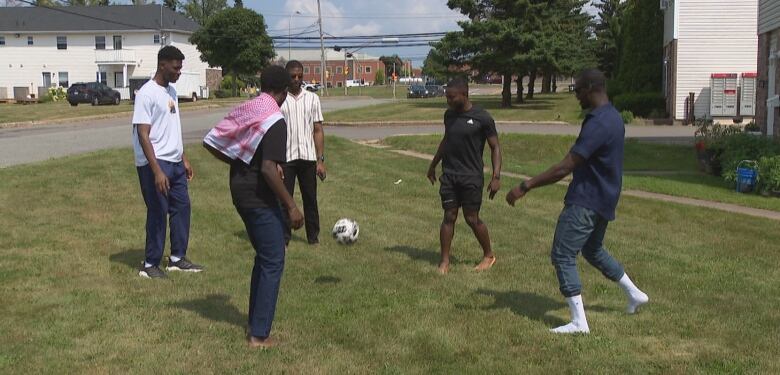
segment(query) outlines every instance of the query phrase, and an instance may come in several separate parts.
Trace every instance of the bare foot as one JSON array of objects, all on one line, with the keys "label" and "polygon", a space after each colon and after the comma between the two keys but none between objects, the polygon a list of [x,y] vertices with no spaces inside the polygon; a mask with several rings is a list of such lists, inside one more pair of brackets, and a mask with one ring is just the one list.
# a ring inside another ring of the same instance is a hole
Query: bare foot
[{"label": "bare foot", "polygon": [[496,257],[495,256],[492,256],[488,257],[483,257],[482,261],[475,267],[475,270],[479,272],[488,270],[489,269],[494,265],[496,261]]},{"label": "bare foot", "polygon": [[252,348],[267,349],[272,347],[276,345],[276,342],[269,337],[264,339],[257,337],[249,336],[247,342],[249,347]]},{"label": "bare foot", "polygon": [[446,262],[441,262],[438,267],[437,271],[442,275],[446,275],[448,273],[449,269],[449,263],[448,261]]}]

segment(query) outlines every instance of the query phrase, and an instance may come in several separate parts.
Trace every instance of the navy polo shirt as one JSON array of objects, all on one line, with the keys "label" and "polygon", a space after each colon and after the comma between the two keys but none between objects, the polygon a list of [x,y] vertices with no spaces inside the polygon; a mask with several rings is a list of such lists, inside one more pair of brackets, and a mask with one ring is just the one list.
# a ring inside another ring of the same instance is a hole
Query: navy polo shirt
[{"label": "navy polo shirt", "polygon": [[594,211],[610,222],[615,219],[615,211],[619,198],[622,186],[622,180],[625,128],[620,114],[612,104],[607,104],[592,110],[584,119],[580,133],[570,152],[579,155],[584,159],[585,163],[574,170],[572,182],[569,186],[565,199],[566,205],[577,205]]}]

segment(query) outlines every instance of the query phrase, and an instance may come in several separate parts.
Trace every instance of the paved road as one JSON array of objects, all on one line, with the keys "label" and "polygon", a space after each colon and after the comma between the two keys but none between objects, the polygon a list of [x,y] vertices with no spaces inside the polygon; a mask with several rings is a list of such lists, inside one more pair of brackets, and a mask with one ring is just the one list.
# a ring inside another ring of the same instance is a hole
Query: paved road
[{"label": "paved road", "polygon": [[[36,162],[58,157],[120,147],[127,147],[131,145],[130,114],[120,114],[117,118],[79,122],[11,129],[0,129],[0,168],[16,165]],[[226,108],[182,111],[182,122],[185,142],[200,141],[207,131],[217,123],[230,110]],[[387,100],[364,98],[351,100],[323,100],[323,112],[353,108],[387,102]]]},{"label": "paved road", "polygon": [[[74,123],[15,129],[0,129],[0,168],[45,160],[58,157],[120,147],[127,147],[131,146],[129,119],[127,113],[113,119],[96,120],[85,123]],[[405,134],[430,134],[443,132],[443,126],[427,125],[404,125],[398,126],[344,127],[328,127],[325,134],[339,136],[355,140],[379,139],[394,135]],[[229,108],[183,111],[182,118],[184,142],[200,142],[207,131],[223,117]],[[669,142],[690,142],[693,136],[694,129],[690,127],[643,126],[641,127],[628,127],[627,136],[647,140]],[[498,124],[499,131],[503,133],[552,134],[576,135],[580,127],[575,126],[548,124]],[[358,107],[386,102],[386,100],[368,99],[332,100],[323,101],[323,111],[329,111]]]}]

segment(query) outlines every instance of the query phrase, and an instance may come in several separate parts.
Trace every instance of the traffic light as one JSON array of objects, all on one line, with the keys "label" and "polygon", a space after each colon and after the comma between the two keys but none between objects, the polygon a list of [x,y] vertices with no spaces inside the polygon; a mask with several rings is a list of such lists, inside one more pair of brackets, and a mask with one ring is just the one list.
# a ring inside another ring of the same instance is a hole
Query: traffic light
[{"label": "traffic light", "polygon": [[325,75],[326,79],[329,79],[330,77],[330,71],[328,70],[326,70]]},{"label": "traffic light", "polygon": [[350,67],[346,66],[344,68],[344,74],[347,75],[349,74],[349,68]]}]

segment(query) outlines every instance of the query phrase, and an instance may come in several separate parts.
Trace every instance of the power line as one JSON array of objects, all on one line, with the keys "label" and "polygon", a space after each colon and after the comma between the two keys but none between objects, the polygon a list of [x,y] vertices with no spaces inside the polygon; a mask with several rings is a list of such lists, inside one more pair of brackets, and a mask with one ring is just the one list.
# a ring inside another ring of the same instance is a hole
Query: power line
[{"label": "power line", "polygon": [[[466,17],[462,15],[447,14],[431,15],[400,14],[394,15],[386,14],[379,16],[365,14],[367,15],[353,15],[343,16],[337,15],[329,16],[323,15],[322,18],[333,19],[362,19],[366,20],[375,19],[433,19],[450,18],[454,19]],[[264,16],[283,17],[289,17],[289,14],[271,13],[263,13]],[[313,18],[317,18],[317,15],[305,14],[295,15],[298,17]]]}]

